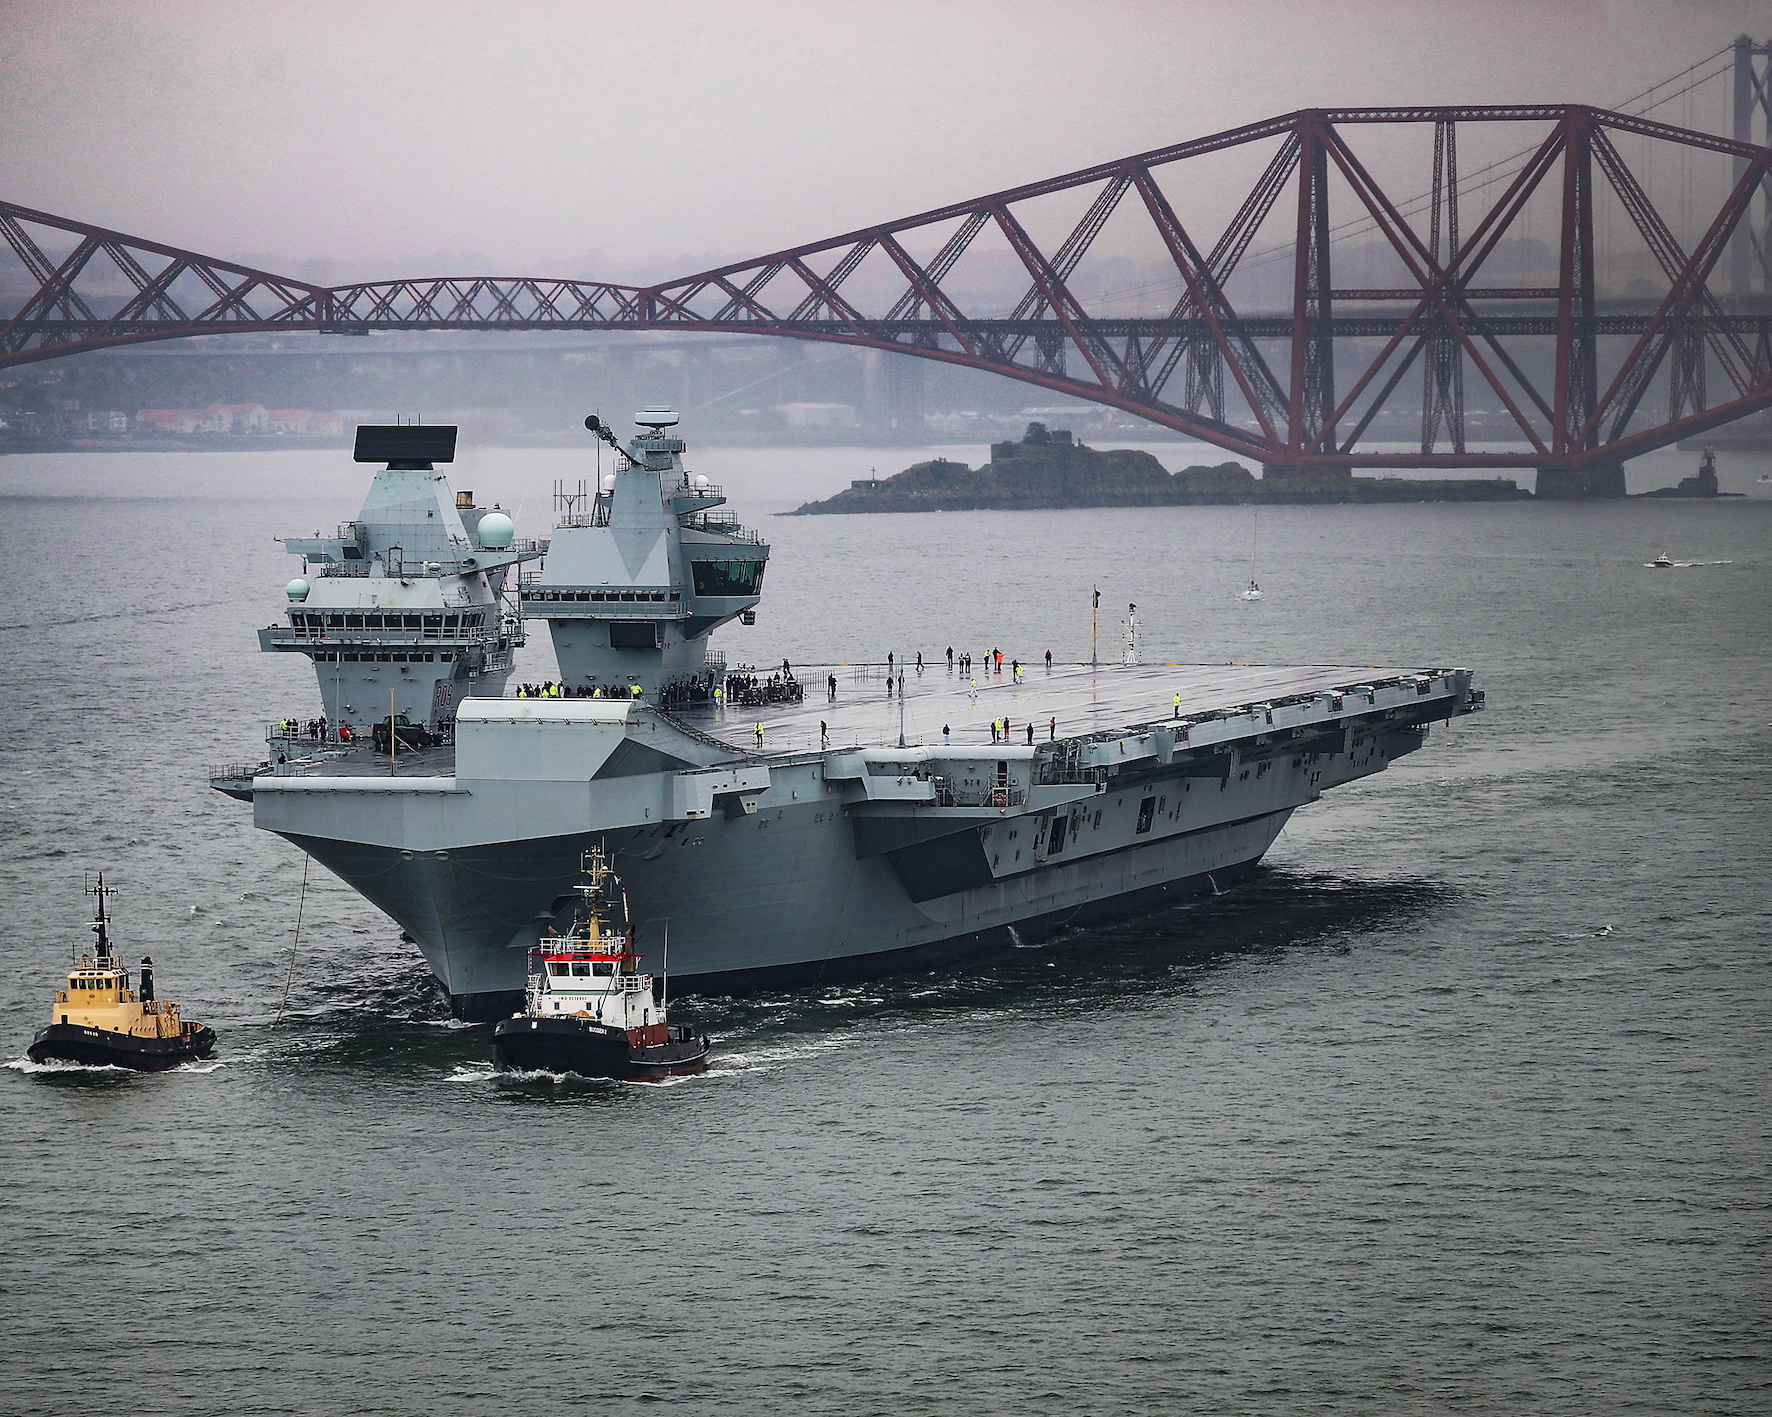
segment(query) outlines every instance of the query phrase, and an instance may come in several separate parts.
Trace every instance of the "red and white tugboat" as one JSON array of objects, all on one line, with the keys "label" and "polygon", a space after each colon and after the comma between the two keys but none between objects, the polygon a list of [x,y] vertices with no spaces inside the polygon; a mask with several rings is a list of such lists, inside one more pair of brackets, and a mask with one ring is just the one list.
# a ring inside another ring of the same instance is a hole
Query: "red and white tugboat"
[{"label": "red and white tugboat", "polygon": [[180,1017],[178,1004],[154,998],[151,959],[142,959],[139,991],[131,988],[129,972],[120,962],[110,935],[106,899],[116,893],[101,876],[88,892],[96,897],[95,917],[90,926],[96,937],[93,953],[79,957],[67,977],[67,989],[58,991],[50,1025],[36,1034],[26,1052],[32,1062],[61,1061],[93,1066],[116,1066],[143,1071],[165,1070],[185,1061],[210,1057],[217,1038],[212,1028]]},{"label": "red and white tugboat", "polygon": [[[491,1058],[497,1072],[539,1071],[634,1081],[650,1081],[704,1070],[710,1045],[705,1034],[667,1023],[665,1003],[654,998],[653,976],[639,972],[633,930],[618,876],[607,867],[601,847],[584,854],[585,883],[577,887],[581,901],[573,927],[567,935],[551,935],[530,952],[524,1011],[495,1025]],[[619,914],[621,923],[612,929],[611,917]]]}]

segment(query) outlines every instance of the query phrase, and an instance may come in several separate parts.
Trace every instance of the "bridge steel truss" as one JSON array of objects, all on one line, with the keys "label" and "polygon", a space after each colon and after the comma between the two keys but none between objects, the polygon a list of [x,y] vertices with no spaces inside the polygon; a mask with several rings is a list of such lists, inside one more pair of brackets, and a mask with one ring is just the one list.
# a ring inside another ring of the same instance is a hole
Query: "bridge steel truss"
[{"label": "bridge steel truss", "polygon": [[[1343,472],[1354,467],[1535,467],[1564,478],[1620,478],[1621,461],[1772,405],[1772,297],[1715,294],[1711,283],[1761,187],[1772,192],[1772,149],[1582,105],[1305,110],[645,288],[567,279],[469,277],[398,280],[327,288],[1,202],[0,226],[34,289],[0,325],[0,367],[142,341],[221,333],[428,330],[675,330],[757,334],[868,347],[980,369],[1122,410],[1286,472]],[[1145,223],[1175,271],[1175,297],[1165,313],[1131,317],[1096,311],[1070,284],[1079,264],[1115,214]],[[1621,133],[1732,158],[1731,186],[1692,249],[1685,249],[1613,139]],[[1263,141],[1273,154],[1225,229],[1205,245],[1158,183],[1167,166]],[[1544,130],[1479,220],[1461,226],[1457,142],[1461,124],[1536,123]],[[1664,279],[1665,293],[1629,307],[1600,299],[1594,211],[1604,188],[1623,210]],[[1387,194],[1349,140],[1364,125],[1433,125],[1433,171],[1418,184],[1428,207]],[[1524,288],[1488,283],[1486,266],[1542,188],[1559,211],[1556,285]],[[1270,216],[1290,233],[1290,308],[1240,312],[1226,291]],[[987,229],[1020,263],[1026,291],[1008,312],[967,310],[950,276]],[[1335,286],[1331,191],[1342,204],[1333,217],[1375,233],[1407,275],[1395,289]],[[1017,208],[1057,193],[1096,191],[1067,237],[1049,249],[1034,239]],[[1399,393],[1420,415],[1420,448],[1401,452],[1361,446],[1380,414],[1397,417]],[[1471,384],[1506,417],[1483,440],[1514,444],[1507,452],[1471,449],[1465,426],[1465,392]],[[85,276],[107,261],[134,292],[105,299],[81,292]],[[893,298],[864,298],[852,277],[869,261],[892,277]],[[32,229],[48,229],[73,249],[52,260]]]}]

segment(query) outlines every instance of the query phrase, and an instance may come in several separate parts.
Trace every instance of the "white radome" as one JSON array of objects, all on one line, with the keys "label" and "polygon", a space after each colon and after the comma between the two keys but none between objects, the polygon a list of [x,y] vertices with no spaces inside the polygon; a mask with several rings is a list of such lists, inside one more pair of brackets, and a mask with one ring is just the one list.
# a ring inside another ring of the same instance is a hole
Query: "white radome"
[{"label": "white radome", "polygon": [[297,578],[288,582],[286,588],[287,596],[290,602],[295,603],[305,602],[310,592],[310,585],[305,579]]},{"label": "white radome", "polygon": [[605,493],[612,493],[616,484],[616,474],[611,472],[603,475],[601,482],[601,490]]},{"label": "white radome", "polygon": [[491,550],[510,549],[514,538],[514,524],[510,516],[494,510],[483,516],[478,523],[477,538],[483,548]]},{"label": "white radome", "polygon": [[698,490],[706,490],[710,485],[710,481],[706,475],[702,474],[697,474],[693,479],[693,486]]}]

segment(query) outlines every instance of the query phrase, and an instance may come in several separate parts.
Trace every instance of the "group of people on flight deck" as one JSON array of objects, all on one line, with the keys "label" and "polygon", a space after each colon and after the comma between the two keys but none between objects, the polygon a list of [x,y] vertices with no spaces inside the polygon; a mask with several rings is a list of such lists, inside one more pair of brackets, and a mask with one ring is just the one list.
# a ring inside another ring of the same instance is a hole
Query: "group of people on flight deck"
[{"label": "group of people on flight deck", "polygon": [[[957,668],[962,675],[970,676],[974,663],[973,657],[968,653],[962,652],[957,655],[953,647],[949,646],[946,651],[947,665],[950,671]],[[998,674],[1002,674],[1004,654],[1000,649],[994,649],[985,656],[987,672],[993,669]],[[1023,669],[1018,659],[1011,659],[1011,672],[1017,683],[1022,679]],[[1045,666],[1049,672],[1053,667],[1054,661],[1053,652],[1049,649],[1044,652]],[[918,670],[922,669],[922,658],[919,653],[917,663]],[[889,654],[889,669],[891,659]]]},{"label": "group of people on flight deck", "polygon": [[[329,720],[324,716],[314,719],[305,720],[287,719],[281,720],[277,726],[277,736],[290,739],[303,738],[324,741],[328,738]],[[352,736],[348,727],[342,723],[336,726],[338,741],[349,742]]]},{"label": "group of people on flight deck", "polygon": [[639,681],[628,685],[590,686],[571,686],[548,681],[538,685],[525,683],[518,688],[516,696],[522,698],[593,698],[629,700],[642,698],[645,692]]},{"label": "group of people on flight deck", "polygon": [[[1009,743],[1011,736],[1010,719],[1006,716],[1000,719],[993,719],[991,723],[992,743]],[[1030,746],[1034,743],[1035,725],[1031,720],[1025,725],[1026,743]],[[1053,715],[1048,722],[1049,741],[1056,741],[1056,719]],[[948,728],[943,726],[944,742],[947,742]]]},{"label": "group of people on flight deck", "polygon": [[[1007,742],[1010,732],[1007,716],[997,719],[991,719],[991,742]],[[1045,740],[1052,743],[1058,741],[1058,717],[1054,716],[1045,721]],[[1028,720],[1028,747],[1033,747],[1033,722]],[[941,732],[941,740],[948,741],[948,731],[945,727]]]}]

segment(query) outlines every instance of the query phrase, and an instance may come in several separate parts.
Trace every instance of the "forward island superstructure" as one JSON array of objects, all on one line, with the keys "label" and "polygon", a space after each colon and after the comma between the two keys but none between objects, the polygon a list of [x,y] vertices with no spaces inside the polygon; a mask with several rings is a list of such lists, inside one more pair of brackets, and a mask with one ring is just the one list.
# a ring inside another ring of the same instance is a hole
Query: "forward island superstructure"
[{"label": "forward island superstructure", "polygon": [[520,620],[504,595],[510,570],[545,553],[545,545],[517,543],[512,519],[500,509],[476,506],[472,492],[453,493],[435,463],[453,461],[457,429],[449,426],[359,427],[354,460],[387,464],[375,475],[359,515],[331,534],[281,538],[287,551],[303,559],[302,574],[287,585],[287,622],[260,631],[262,651],[305,654],[314,662],[325,730],[308,736],[333,742],[392,713],[433,730],[449,722],[462,698],[502,694],[525,636]]},{"label": "forward island superstructure", "polygon": [[1431,725],[1481,708],[1469,669],[1147,665],[1063,667],[1016,676],[992,665],[980,683],[940,665],[912,677],[901,662],[890,697],[879,678],[853,679],[840,697],[747,708],[742,722],[712,699],[724,672],[706,637],[718,624],[755,612],[769,548],[723,514],[721,492],[683,468],[681,443],[652,409],[589,508],[562,519],[539,571],[522,583],[522,615],[549,622],[567,697],[462,699],[449,745],[396,760],[364,750],[289,761],[217,778],[215,786],[252,802],[255,824],[288,838],[367,897],[412,936],[462,1018],[502,1018],[522,1005],[527,953],[570,925],[583,853],[599,848],[622,877],[638,951],[651,954],[668,928],[673,982],[683,992],[736,990],[876,972],[1094,920],[1177,894],[1224,890],[1258,863],[1294,811],[1422,746]]}]

